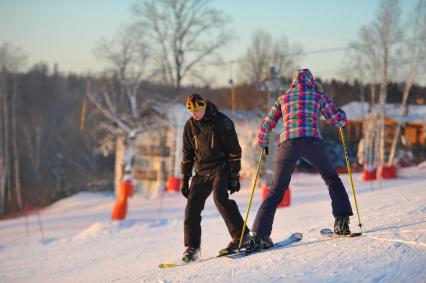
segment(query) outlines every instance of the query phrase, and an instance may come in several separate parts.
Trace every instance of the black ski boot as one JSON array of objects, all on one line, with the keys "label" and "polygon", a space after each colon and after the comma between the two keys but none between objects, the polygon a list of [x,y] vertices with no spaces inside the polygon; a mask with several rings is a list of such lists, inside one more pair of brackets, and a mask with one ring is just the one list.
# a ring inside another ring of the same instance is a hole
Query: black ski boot
[{"label": "black ski boot", "polygon": [[196,261],[199,257],[199,249],[197,248],[190,247],[186,247],[186,248],[183,254],[182,260],[183,262],[188,263],[192,261]]},{"label": "black ski boot", "polygon": [[273,246],[273,242],[271,238],[268,236],[262,236],[258,235],[255,233],[254,232],[252,236],[250,236],[250,240],[249,244],[246,249],[250,252],[253,251],[260,249],[267,249],[272,247]]},{"label": "black ski boot", "polygon": [[349,222],[350,224],[349,217],[350,216],[337,216],[336,218],[335,216],[334,232],[335,234],[340,235],[347,235],[351,234],[351,232],[349,228]]},{"label": "black ski boot", "polygon": [[[236,253],[238,249],[240,241],[240,238],[234,238],[228,243],[227,247],[219,251],[220,256],[221,255],[225,255],[229,254]],[[250,240],[250,238],[248,234],[246,234],[243,239],[242,243],[241,244],[241,249],[246,249],[249,244]]]}]

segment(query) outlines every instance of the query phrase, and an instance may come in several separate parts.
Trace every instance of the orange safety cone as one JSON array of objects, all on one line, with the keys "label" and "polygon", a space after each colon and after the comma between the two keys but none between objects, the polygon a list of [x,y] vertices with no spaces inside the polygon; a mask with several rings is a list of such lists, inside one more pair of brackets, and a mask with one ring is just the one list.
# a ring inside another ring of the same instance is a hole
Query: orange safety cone
[{"label": "orange safety cone", "polygon": [[378,178],[389,179],[393,179],[397,178],[397,170],[395,166],[382,166],[384,167],[379,167],[377,171],[377,176]]},{"label": "orange safety cone", "polygon": [[133,196],[133,184],[131,180],[132,179],[126,179],[126,180],[120,183],[119,192],[112,214],[112,220],[124,220],[126,216],[127,210],[127,198]]},{"label": "orange safety cone", "polygon": [[369,169],[364,169],[364,170],[362,174],[362,178],[364,181],[368,181],[375,180],[377,177],[377,172],[376,168],[375,168],[368,170]]},{"label": "orange safety cone", "polygon": [[[291,203],[291,192],[290,187],[288,187],[281,201],[278,206],[278,208],[287,207],[289,207]],[[264,186],[262,190],[262,201],[264,201],[268,193],[270,188],[268,186]]]},{"label": "orange safety cone", "polygon": [[177,177],[171,176],[167,179],[166,186],[166,191],[171,192],[178,192],[180,191],[180,187],[181,179]]}]

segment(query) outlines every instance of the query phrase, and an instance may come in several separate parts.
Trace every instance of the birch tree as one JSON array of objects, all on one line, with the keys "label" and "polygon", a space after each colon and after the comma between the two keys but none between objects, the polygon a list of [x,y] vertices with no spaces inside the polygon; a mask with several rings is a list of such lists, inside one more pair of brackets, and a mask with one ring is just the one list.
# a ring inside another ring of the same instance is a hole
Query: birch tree
[{"label": "birch tree", "polygon": [[410,90],[415,80],[419,66],[425,64],[426,40],[426,1],[422,0],[419,0],[415,8],[414,15],[408,29],[412,39],[408,41],[407,47],[404,53],[408,58],[408,68],[405,83],[400,113],[400,117],[393,140],[387,165],[389,166],[393,165],[397,146],[401,132],[401,127],[403,124],[408,111],[408,107],[407,103]]},{"label": "birch tree", "polygon": [[[99,128],[109,132],[109,136],[115,138],[116,171],[115,178],[116,187],[121,178],[124,167],[131,168],[131,164],[123,164],[129,161],[124,159],[125,155],[125,151],[134,151],[133,147],[134,137],[138,133],[154,129],[160,125],[158,114],[153,107],[153,101],[140,93],[140,87],[144,80],[149,79],[151,74],[149,66],[151,59],[150,47],[146,41],[144,35],[139,33],[135,26],[129,26],[119,31],[112,39],[108,40],[104,39],[100,42],[95,50],[95,55],[107,64],[107,73],[109,80],[98,83],[88,81],[86,92],[87,97],[97,110],[104,118],[104,122],[99,125]],[[118,87],[116,86],[115,81],[118,81]]]},{"label": "birch tree", "polygon": [[[377,165],[374,159],[378,156],[378,151],[379,147],[375,146],[375,141],[380,136],[376,134],[378,127],[377,118],[377,114],[372,112],[374,111],[376,102],[376,86],[379,81],[379,72],[376,66],[379,66],[380,58],[377,48],[372,48],[372,44],[368,44],[368,41],[365,37],[365,28],[360,30],[359,36],[361,40],[350,43],[347,50],[342,71],[345,75],[347,79],[353,79],[360,82],[360,93],[361,103],[366,101],[369,105],[366,113],[363,113],[363,137],[362,144],[358,149],[364,151],[361,156],[365,170],[369,171],[373,170]],[[366,100],[364,94],[364,87],[369,85],[370,91],[370,100]]]},{"label": "birch tree", "polygon": [[387,97],[387,87],[392,75],[395,75],[397,66],[400,62],[401,48],[400,43],[403,39],[403,35],[401,29],[399,20],[400,16],[399,0],[382,0],[380,3],[377,17],[372,23],[361,28],[359,35],[359,39],[355,42],[351,43],[351,47],[357,52],[357,60],[360,60],[360,64],[363,64],[363,69],[370,73],[375,74],[380,85],[378,109],[380,134],[379,137],[379,151],[376,157],[378,167],[384,166],[385,158],[385,105]]}]

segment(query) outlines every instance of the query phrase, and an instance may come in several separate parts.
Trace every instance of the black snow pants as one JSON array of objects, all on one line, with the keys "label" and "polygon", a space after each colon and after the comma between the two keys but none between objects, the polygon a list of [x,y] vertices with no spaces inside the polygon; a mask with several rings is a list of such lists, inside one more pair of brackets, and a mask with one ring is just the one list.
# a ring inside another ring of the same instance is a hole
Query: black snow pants
[{"label": "black snow pants", "polygon": [[349,216],[353,215],[351,205],[346,191],[329,157],[322,140],[313,138],[298,138],[285,141],[278,146],[272,186],[264,201],[261,205],[257,213],[253,226],[253,231],[262,236],[270,236],[272,228],[275,213],[278,205],[281,201],[290,182],[292,172],[298,159],[302,158],[306,160],[316,167],[328,187],[329,194],[331,199],[332,212],[333,216]]},{"label": "black snow pants", "polygon": [[[205,202],[208,197],[211,193],[213,191],[214,202],[222,217],[232,238],[239,238],[241,235],[244,222],[237,205],[234,200],[229,199],[228,189],[229,185],[229,169],[226,165],[211,171],[207,174],[201,175],[197,173],[192,180],[185,210],[184,231],[184,242],[185,246],[190,246],[196,248],[200,248],[201,238],[201,213],[204,208]],[[249,232],[247,226],[245,231]]]}]

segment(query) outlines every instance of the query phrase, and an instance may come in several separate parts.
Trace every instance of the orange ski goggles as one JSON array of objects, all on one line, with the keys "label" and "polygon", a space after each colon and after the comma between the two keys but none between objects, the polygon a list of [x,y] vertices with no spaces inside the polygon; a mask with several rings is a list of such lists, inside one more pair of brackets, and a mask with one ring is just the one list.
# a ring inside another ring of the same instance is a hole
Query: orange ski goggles
[{"label": "orange ski goggles", "polygon": [[200,97],[198,96],[192,96],[188,98],[186,105],[188,111],[195,111],[202,108],[206,108],[206,101]]}]

